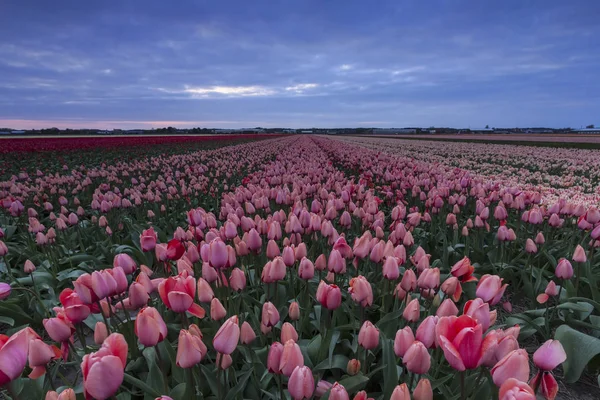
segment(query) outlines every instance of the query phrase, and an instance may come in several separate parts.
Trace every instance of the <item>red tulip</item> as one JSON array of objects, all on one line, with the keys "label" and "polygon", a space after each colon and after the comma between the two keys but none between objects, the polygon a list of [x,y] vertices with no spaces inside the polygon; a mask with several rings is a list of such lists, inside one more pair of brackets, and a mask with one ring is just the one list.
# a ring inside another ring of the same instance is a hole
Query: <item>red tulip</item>
[{"label": "red tulip", "polygon": [[167,259],[176,261],[180,259],[184,254],[186,250],[181,241],[176,239],[173,239],[168,242],[166,251],[166,255]]},{"label": "red tulip", "polygon": [[441,288],[442,292],[451,297],[454,302],[458,302],[461,296],[462,292],[462,287],[457,277],[451,276],[442,283]]},{"label": "red tulip", "polygon": [[468,315],[464,315],[460,317],[444,317],[440,318],[436,327],[436,334],[438,342],[444,353],[446,359],[453,368],[459,371],[476,368],[479,364],[481,358],[482,336],[483,334],[481,325]]},{"label": "red tulip", "polygon": [[469,258],[465,257],[453,266],[451,270],[451,274],[459,279],[462,283],[478,280],[473,276],[474,268],[471,264]]},{"label": "red tulip", "polygon": [[225,321],[225,322],[219,329],[215,335],[213,341],[213,345],[216,350],[221,353],[226,354],[231,354],[235,349],[237,345],[240,335],[240,328],[238,322],[238,318],[236,314]]},{"label": "red tulip", "polygon": [[550,400],[554,400],[558,392],[558,384],[555,379],[551,372],[547,371],[540,370],[531,380],[529,383],[534,392],[541,386],[541,391],[544,398]]},{"label": "red tulip", "polygon": [[194,302],[196,291],[196,282],[194,278],[186,274],[188,273],[183,273],[174,277],[170,277],[161,282],[158,287],[158,291],[162,301],[167,307],[175,312],[181,313],[186,311],[199,318],[202,318],[206,315],[204,309]]}]

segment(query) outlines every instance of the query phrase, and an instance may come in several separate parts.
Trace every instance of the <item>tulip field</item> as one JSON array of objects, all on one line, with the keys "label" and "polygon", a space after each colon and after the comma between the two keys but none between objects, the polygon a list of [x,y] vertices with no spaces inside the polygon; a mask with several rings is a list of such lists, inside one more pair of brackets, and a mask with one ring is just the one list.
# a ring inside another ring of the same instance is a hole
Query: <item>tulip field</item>
[{"label": "tulip field", "polygon": [[[446,400],[600,398],[600,258],[595,250],[600,244],[600,150],[589,150],[361,137],[251,135],[247,136],[0,140],[0,398],[62,400],[86,399],[153,400],[217,399]],[[574,396],[573,387],[585,388]]]}]

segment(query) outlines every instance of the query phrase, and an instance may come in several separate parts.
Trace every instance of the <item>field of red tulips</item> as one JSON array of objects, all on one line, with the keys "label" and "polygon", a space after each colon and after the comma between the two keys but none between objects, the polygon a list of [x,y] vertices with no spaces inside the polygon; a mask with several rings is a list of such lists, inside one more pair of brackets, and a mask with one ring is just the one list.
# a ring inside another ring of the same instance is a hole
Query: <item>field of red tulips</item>
[{"label": "field of red tulips", "polygon": [[[599,151],[500,145],[351,137],[294,136],[252,137],[224,140],[125,142],[106,147],[73,139],[64,147],[41,143],[47,150],[0,153],[0,396],[13,399],[100,399],[138,400],[236,399],[425,400],[598,398],[600,362],[600,260],[594,249],[600,245]],[[586,388],[574,397],[567,389],[575,382]]]}]

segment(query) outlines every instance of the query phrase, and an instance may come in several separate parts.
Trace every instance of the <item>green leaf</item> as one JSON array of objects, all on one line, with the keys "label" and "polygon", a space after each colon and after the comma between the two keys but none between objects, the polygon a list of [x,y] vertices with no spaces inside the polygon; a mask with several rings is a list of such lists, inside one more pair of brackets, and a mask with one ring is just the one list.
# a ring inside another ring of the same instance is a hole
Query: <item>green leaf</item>
[{"label": "green leaf", "polygon": [[589,361],[594,357],[600,353],[600,339],[588,335],[578,331],[566,325],[562,325],[555,331],[555,339],[559,340],[563,347],[567,355],[567,359],[563,364],[563,368],[565,372],[565,378],[568,382],[572,383],[578,380]]},{"label": "green leaf", "polygon": [[235,399],[238,394],[242,393],[246,385],[246,384],[252,373],[252,368],[244,373],[239,377],[238,378],[238,382],[233,389],[229,390],[226,397],[225,396],[225,400],[231,400]]},{"label": "green leaf", "polygon": [[333,354],[339,338],[340,336],[340,331],[337,330],[332,332],[331,339],[329,346],[329,353],[328,358],[330,366],[332,364]]},{"label": "green leaf", "polygon": [[170,391],[169,396],[175,400],[185,400],[184,396],[185,394],[186,387],[186,383],[181,383],[176,386]]},{"label": "green leaf", "polygon": [[156,398],[156,397],[160,397],[162,394],[158,392],[148,385],[140,380],[126,373],[124,375],[124,382],[126,382],[140,389],[146,393],[147,394]]},{"label": "green leaf", "polygon": [[[355,393],[364,388],[369,380],[369,378],[361,374],[358,374],[353,376],[345,378],[338,382],[345,388],[347,392],[351,395]],[[388,398],[390,397],[385,397]]]},{"label": "green leaf", "polygon": [[323,361],[314,367],[313,371],[317,371],[333,369],[340,369],[346,371],[347,366],[349,359],[346,355],[336,354],[331,359],[327,359]]},{"label": "green leaf", "polygon": [[12,327],[12,325],[13,327],[15,322],[13,318],[2,316],[0,316],[0,323],[6,324]]},{"label": "green leaf", "polygon": [[382,355],[383,353],[382,361],[385,368],[383,371],[383,386],[384,398],[387,399],[391,398],[392,393],[394,389],[398,382],[398,372],[396,366],[396,360],[393,345],[393,341],[382,335]]},{"label": "green leaf", "polygon": [[162,372],[160,367],[157,363],[157,358],[156,351],[154,347],[148,347],[143,350],[143,355],[148,365],[149,370],[148,375],[146,379],[146,384],[158,392],[162,392],[165,388],[165,384]]}]

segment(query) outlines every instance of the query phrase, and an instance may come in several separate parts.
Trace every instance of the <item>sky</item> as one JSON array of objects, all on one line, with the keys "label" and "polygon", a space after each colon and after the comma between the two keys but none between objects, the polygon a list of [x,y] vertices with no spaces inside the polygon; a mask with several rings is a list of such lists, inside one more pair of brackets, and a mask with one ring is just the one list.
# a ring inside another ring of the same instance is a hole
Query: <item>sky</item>
[{"label": "sky", "polygon": [[508,0],[493,2],[476,0],[364,1],[345,0],[163,1],[0,0],[0,126],[25,129],[39,127],[121,129],[161,127],[372,127],[448,126],[460,128],[532,126],[579,127],[600,122],[600,2],[591,0]]}]

